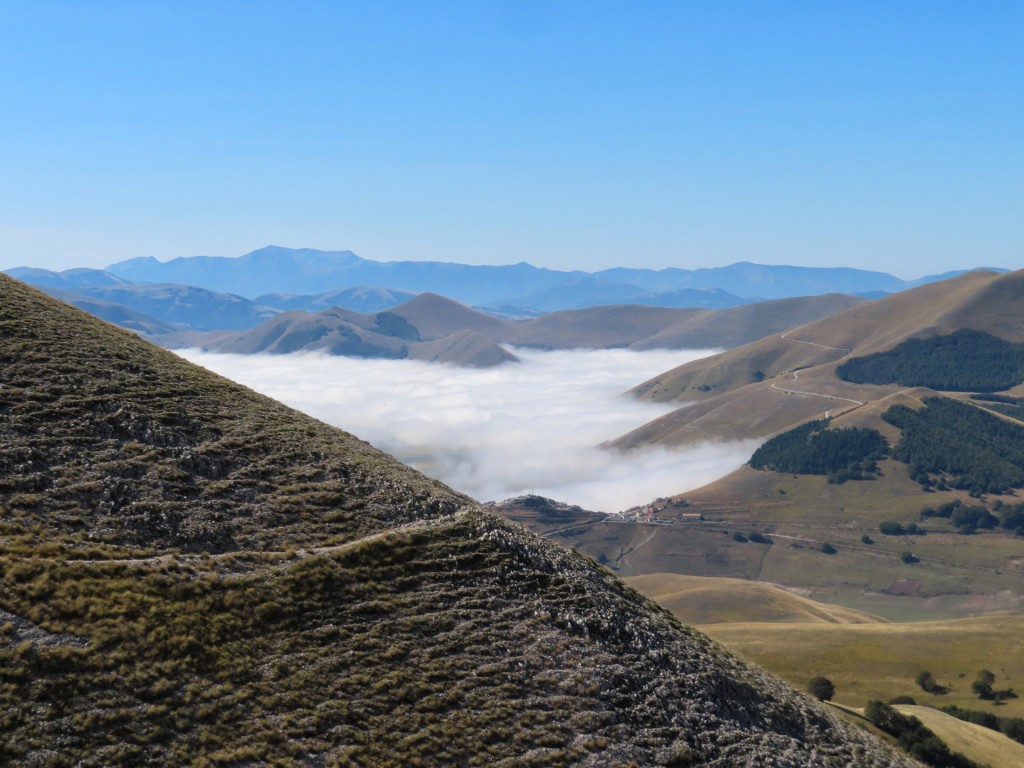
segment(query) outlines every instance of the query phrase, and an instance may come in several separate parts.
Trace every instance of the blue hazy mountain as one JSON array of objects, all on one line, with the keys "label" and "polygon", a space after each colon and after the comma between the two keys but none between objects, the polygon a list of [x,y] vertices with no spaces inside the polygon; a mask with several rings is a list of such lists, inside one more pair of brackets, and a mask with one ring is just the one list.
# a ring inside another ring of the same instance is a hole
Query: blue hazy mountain
[{"label": "blue hazy mountain", "polygon": [[150,257],[137,258],[111,265],[108,270],[132,282],[168,282],[198,285],[214,290],[226,291],[253,298],[268,293],[317,294],[327,291],[360,286],[384,286],[390,289],[414,293],[435,292],[472,304],[484,304],[550,287],[565,279],[569,273],[539,268],[523,263],[506,266],[481,266],[436,262],[377,262],[363,259],[348,251],[325,251],[269,246],[237,258],[197,256],[177,258],[164,263]]},{"label": "blue hazy mountain", "polygon": [[[591,273],[540,268],[524,262],[502,266],[481,266],[429,261],[377,262],[361,258],[350,251],[327,251],[269,246],[237,258],[196,256],[161,262],[151,257],[136,258],[110,265],[107,271],[132,282],[184,283],[252,298],[271,293],[314,294],[360,286],[379,286],[413,293],[434,292],[471,305],[516,306],[522,298],[541,293],[550,309],[580,308],[580,290],[595,292],[594,285],[620,286],[606,291],[626,295],[621,286],[633,286],[636,296],[667,294],[689,289],[723,291],[743,299],[771,299],[839,292],[853,294],[890,293],[942,278],[938,275],[907,282],[887,273],[843,267],[824,268],[764,265],[744,262],[722,267],[689,270],[674,268],[656,270],[621,267]],[[567,296],[561,304],[554,300],[560,285]]]},{"label": "blue hazy mountain", "polygon": [[177,330],[241,330],[253,327],[279,313],[278,309],[261,305],[241,296],[186,284],[160,283],[136,284],[107,271],[81,268],[56,272],[48,270],[22,267],[8,270],[7,274],[35,286],[59,299],[112,322],[150,335],[165,332],[164,326]]},{"label": "blue hazy mountain", "polygon": [[313,312],[339,307],[363,313],[371,313],[385,311],[408,301],[416,296],[414,292],[393,290],[388,288],[365,286],[359,286],[352,288],[345,288],[317,294],[305,294],[271,293],[258,296],[253,300],[258,304],[275,308],[283,311],[302,310]]}]

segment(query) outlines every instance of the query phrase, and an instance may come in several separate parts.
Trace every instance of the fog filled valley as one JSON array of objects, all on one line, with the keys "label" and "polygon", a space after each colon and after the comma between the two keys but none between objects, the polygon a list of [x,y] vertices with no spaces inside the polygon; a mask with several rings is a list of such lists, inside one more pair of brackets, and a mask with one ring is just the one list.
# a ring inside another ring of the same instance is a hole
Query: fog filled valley
[{"label": "fog filled valley", "polygon": [[379,360],[306,353],[287,355],[229,355],[179,349],[180,356],[366,440],[425,473],[483,502],[532,493],[597,511],[612,512],[701,486],[734,470],[748,459],[758,440],[707,443],[678,450],[647,448],[625,452],[598,446],[678,407],[641,401],[625,393],[628,389],[658,373],[712,353],[699,351],[549,350],[513,349],[520,362],[482,370],[406,360]]}]

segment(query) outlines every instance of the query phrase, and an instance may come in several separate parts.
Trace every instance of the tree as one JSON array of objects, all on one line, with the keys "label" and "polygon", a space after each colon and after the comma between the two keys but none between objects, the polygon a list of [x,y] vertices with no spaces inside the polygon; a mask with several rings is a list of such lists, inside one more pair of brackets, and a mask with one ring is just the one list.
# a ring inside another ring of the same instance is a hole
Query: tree
[{"label": "tree", "polygon": [[926,670],[920,670],[915,677],[915,683],[927,692],[934,692],[939,686],[931,672]]},{"label": "tree", "polygon": [[807,683],[807,689],[810,694],[821,701],[832,700],[835,693],[835,686],[829,679],[822,676],[816,676]]},{"label": "tree", "polygon": [[833,555],[837,553],[836,547],[830,543],[825,542],[820,545],[820,551],[828,555]]}]

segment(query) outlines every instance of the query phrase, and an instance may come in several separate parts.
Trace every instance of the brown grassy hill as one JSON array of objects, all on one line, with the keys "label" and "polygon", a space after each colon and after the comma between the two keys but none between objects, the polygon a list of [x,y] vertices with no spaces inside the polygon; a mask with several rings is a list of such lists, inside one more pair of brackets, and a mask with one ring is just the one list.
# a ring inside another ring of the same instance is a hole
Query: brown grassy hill
[{"label": "brown grassy hill", "polygon": [[1024,764],[1024,746],[999,732],[973,723],[965,722],[931,707],[904,705],[896,707],[900,712],[917,718],[947,744],[952,751],[967,755],[976,761],[991,768],[1018,768]]},{"label": "brown grassy hill", "polygon": [[862,304],[865,300],[859,297],[842,294],[821,295],[768,301],[691,316],[633,345],[634,349],[734,347],[776,333],[781,333],[792,327],[817,320]]},{"label": "brown grassy hill", "polygon": [[656,573],[625,579],[628,584],[657,602],[685,622],[700,625],[743,622],[852,624],[869,623],[886,623],[884,619],[863,612],[813,601],[783,589],[775,585],[739,579],[692,576],[670,573]]},{"label": "brown grassy hill", "polygon": [[286,312],[252,329],[231,335],[211,335],[197,341],[202,348],[226,353],[249,354],[263,353],[284,354],[300,351],[323,351],[331,354],[361,357],[401,359],[409,358],[472,367],[487,367],[516,360],[515,356],[475,331],[464,330],[423,342],[418,329],[402,317],[391,312],[366,315],[338,307],[314,314],[302,311]]},{"label": "brown grassy hill", "polygon": [[416,328],[422,340],[432,340],[442,338],[463,330],[474,331],[496,341],[502,339],[506,322],[471,308],[461,303],[436,294],[427,292],[418,295],[412,299],[390,310],[390,314],[400,317]]},{"label": "brown grassy hill", "polygon": [[504,339],[513,344],[551,348],[596,347],[627,347],[687,318],[718,314],[716,310],[680,309],[634,305],[616,305],[553,312],[535,319],[509,322],[504,331]]},{"label": "brown grassy hill", "polygon": [[588,560],[542,541],[337,429],[318,423],[8,279],[0,279],[0,764],[54,766],[309,765],[670,766],[900,766],[913,764],[685,626]]},{"label": "brown grassy hill", "polygon": [[1012,341],[1024,338],[1024,315],[1019,309],[1020,286],[1024,281],[1024,271],[1002,275],[985,271],[975,271],[950,280],[930,284],[878,300],[864,303],[812,323],[790,328],[786,333],[764,338],[744,346],[682,366],[645,382],[633,390],[637,396],[658,401],[710,399],[751,383],[757,370],[769,378],[797,369],[810,368],[841,359],[851,352],[860,355],[887,349],[912,336],[951,332],[961,327],[989,330]]},{"label": "brown grassy hill", "polygon": [[639,350],[654,349],[687,349],[728,348],[749,342],[771,333],[784,331],[795,324],[818,319],[864,302],[858,297],[832,294],[763,302],[724,309],[675,309],[634,305],[603,306],[579,310],[553,312],[537,319],[510,323],[502,340],[517,344],[557,348],[578,347],[628,347]]},{"label": "brown grassy hill", "polygon": [[834,368],[850,355],[858,356],[888,349],[910,337],[949,333],[963,327],[988,331],[1013,341],[1024,337],[1024,316],[1017,299],[1024,287],[1024,271],[1002,275],[977,270],[952,279],[855,306],[843,312],[684,365],[646,381],[632,390],[635,396],[655,401],[698,403],[657,420],[612,443],[626,449],[654,443],[672,446],[708,440],[766,437],[830,410],[833,416],[898,392],[899,386],[857,385],[837,379]]}]

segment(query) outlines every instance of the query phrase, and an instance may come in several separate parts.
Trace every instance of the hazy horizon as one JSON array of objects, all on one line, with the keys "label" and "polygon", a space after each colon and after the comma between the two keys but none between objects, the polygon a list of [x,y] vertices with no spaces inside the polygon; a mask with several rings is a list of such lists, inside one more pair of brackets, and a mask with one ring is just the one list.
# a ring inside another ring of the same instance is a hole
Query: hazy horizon
[{"label": "hazy horizon", "polygon": [[572,350],[549,352],[515,349],[522,362],[484,370],[404,360],[378,360],[303,353],[288,355],[227,355],[179,349],[183,357],[362,438],[433,477],[481,501],[496,501],[530,492],[599,511],[614,512],[664,496],[694,489],[741,466],[760,441],[706,445],[675,451],[651,449],[624,453],[596,447],[675,408],[623,397],[624,391],[652,376],[713,351]]},{"label": "hazy horizon", "polygon": [[376,261],[430,260],[477,264],[531,263],[566,270],[626,266],[700,268],[745,261],[800,266],[851,266],[914,277],[979,266],[1020,267],[1024,250],[1024,153],[1019,30],[1024,19],[1023,4],[828,4],[804,2],[626,3],[514,0],[306,4],[301,10],[276,2],[166,4],[39,1],[1,4],[4,120],[0,124],[0,268],[100,266],[139,256],[240,255],[270,243],[349,250]]}]

